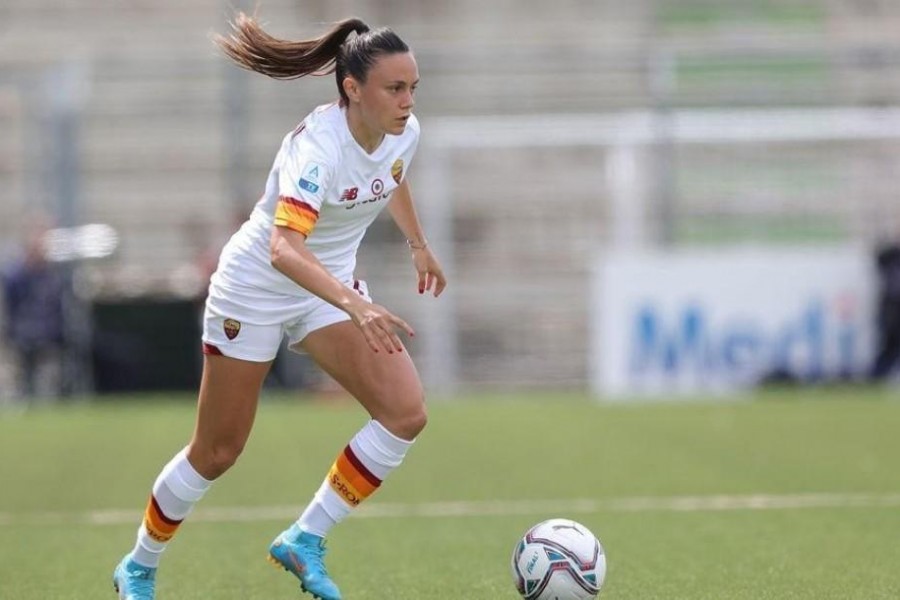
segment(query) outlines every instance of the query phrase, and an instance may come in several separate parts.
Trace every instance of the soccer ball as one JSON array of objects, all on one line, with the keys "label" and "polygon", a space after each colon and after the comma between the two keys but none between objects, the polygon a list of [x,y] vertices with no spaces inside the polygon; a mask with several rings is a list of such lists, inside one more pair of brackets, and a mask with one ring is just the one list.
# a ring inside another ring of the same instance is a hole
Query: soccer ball
[{"label": "soccer ball", "polygon": [[527,600],[588,600],[596,597],[603,583],[606,572],[606,557],[601,544],[595,535],[584,526],[574,521],[565,519],[551,519],[542,522],[529,529],[514,549],[511,563],[513,580],[519,593]]}]

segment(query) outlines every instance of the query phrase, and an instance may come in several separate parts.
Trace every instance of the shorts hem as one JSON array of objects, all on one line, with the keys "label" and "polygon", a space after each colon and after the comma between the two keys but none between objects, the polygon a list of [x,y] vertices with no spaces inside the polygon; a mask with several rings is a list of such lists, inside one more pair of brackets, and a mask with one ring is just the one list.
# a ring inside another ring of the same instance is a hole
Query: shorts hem
[{"label": "shorts hem", "polygon": [[[222,344],[218,344],[206,339],[202,339],[203,355],[218,355],[230,358],[249,362],[260,363],[271,362],[276,358],[277,352],[268,358],[255,356],[252,352],[247,352],[241,351],[241,348]],[[214,351],[207,351],[207,346],[216,350]]]},{"label": "shorts hem", "polygon": [[339,314],[332,314],[309,325],[301,335],[294,339],[289,340],[288,349],[296,353],[306,353],[299,345],[309,334],[329,326],[346,321],[351,321],[350,316],[342,312]]}]

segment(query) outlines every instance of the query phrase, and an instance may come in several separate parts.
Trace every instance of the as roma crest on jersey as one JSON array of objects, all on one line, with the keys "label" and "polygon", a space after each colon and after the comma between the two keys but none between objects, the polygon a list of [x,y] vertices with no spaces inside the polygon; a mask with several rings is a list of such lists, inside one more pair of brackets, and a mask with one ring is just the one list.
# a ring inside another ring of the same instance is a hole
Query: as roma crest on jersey
[{"label": "as roma crest on jersey", "polygon": [[403,172],[404,163],[402,159],[397,159],[393,164],[391,168],[391,173],[393,178],[398,185],[401,183]]},{"label": "as roma crest on jersey", "polygon": [[224,320],[223,326],[224,332],[228,339],[231,340],[235,339],[239,333],[241,328],[241,322],[229,318]]}]

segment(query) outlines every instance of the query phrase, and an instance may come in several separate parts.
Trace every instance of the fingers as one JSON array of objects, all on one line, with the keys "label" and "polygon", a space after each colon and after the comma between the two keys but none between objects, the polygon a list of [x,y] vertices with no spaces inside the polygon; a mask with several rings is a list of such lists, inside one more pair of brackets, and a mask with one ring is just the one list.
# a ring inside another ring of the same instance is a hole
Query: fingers
[{"label": "fingers", "polygon": [[390,354],[402,352],[404,348],[397,331],[399,329],[406,332],[411,338],[416,334],[411,326],[398,317],[383,309],[382,314],[374,315],[359,324],[366,340],[373,352],[379,352],[384,351]]},{"label": "fingers", "polygon": [[[390,315],[393,324],[397,327],[406,332],[408,336],[413,337],[415,336],[415,332],[411,326],[400,318],[394,315]],[[399,343],[399,337],[398,340]]]},{"label": "fingers", "polygon": [[369,330],[365,328],[361,328],[364,336],[371,350],[376,353],[380,352],[380,344],[377,338],[374,333]]},{"label": "fingers", "polygon": [[445,288],[447,283],[445,278],[442,272],[438,272],[435,277],[436,280],[433,294],[435,298],[441,295]]},{"label": "fingers", "polygon": [[418,273],[418,293],[423,295],[428,287],[428,273],[423,271]]},{"label": "fingers", "polygon": [[402,346],[395,332],[386,330],[380,327],[372,326],[373,327],[363,328],[364,335],[369,345],[373,352],[378,353],[382,351],[392,354],[395,352],[402,352]]},{"label": "fingers", "polygon": [[[420,286],[419,293],[421,294],[432,289],[433,281],[433,276],[430,271],[423,273],[420,277]],[[424,282],[422,281],[424,277]]]},{"label": "fingers", "polygon": [[385,350],[389,355],[395,352],[403,352],[403,345],[394,326],[404,329],[410,337],[415,334],[407,324],[397,317],[392,317],[388,325],[381,325],[375,329],[378,343],[381,349]]},{"label": "fingers", "polygon": [[440,296],[446,286],[446,279],[441,269],[440,268],[436,268],[428,273],[428,283],[427,288],[429,291],[433,289],[433,296],[436,297]]},{"label": "fingers", "polygon": [[446,279],[440,269],[432,271],[424,271],[419,273],[418,280],[418,290],[419,294],[423,294],[427,291],[433,291],[434,297],[438,297],[443,291],[446,286]]}]

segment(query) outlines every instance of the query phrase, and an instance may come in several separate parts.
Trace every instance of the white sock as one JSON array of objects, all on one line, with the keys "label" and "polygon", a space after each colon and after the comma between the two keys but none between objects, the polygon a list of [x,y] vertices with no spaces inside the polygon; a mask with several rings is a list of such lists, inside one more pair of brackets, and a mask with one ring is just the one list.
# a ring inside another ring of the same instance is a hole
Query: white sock
[{"label": "white sock", "polygon": [[305,531],[324,537],[332,527],[342,520],[361,502],[373,493],[393,470],[400,465],[414,441],[403,440],[389,432],[378,421],[370,420],[354,437],[337,459],[313,499],[297,521],[297,525]]},{"label": "white sock", "polygon": [[162,470],[155,482],[145,513],[143,521],[138,530],[136,543],[132,553],[132,560],[146,567],[157,567],[162,553],[184,519],[209,488],[213,482],[202,477],[193,467],[187,459],[186,447],[174,457]]}]

